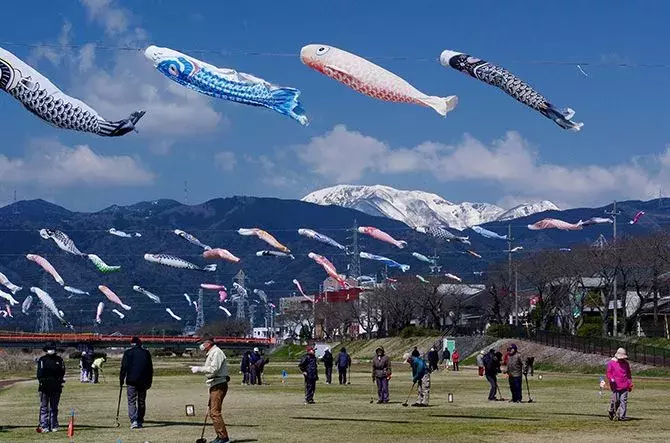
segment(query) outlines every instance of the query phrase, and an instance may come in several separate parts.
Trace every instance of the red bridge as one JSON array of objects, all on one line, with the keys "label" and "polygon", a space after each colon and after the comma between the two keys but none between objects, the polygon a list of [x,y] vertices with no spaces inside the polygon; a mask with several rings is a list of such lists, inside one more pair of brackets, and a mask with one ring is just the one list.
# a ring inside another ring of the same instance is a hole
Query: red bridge
[{"label": "red bridge", "polygon": [[[78,334],[38,333],[13,333],[2,331],[0,335],[0,347],[29,348],[40,348],[48,342],[53,342],[62,347],[76,347],[82,344],[88,344],[97,348],[120,347],[129,346],[132,336],[126,335],[105,335],[89,333]],[[184,348],[197,347],[200,338],[196,336],[163,336],[139,335],[144,347]],[[267,339],[236,337],[214,337],[215,342],[224,348],[235,349],[255,347],[261,347],[265,348],[273,346],[276,342],[275,338]]]}]

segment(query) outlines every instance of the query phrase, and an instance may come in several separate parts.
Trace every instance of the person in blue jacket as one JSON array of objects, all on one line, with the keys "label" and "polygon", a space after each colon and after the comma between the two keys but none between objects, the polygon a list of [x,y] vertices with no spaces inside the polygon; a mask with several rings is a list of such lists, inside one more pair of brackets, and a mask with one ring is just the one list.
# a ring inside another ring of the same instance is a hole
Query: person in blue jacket
[{"label": "person in blue jacket", "polygon": [[413,384],[418,384],[418,396],[417,401],[411,406],[416,407],[428,407],[430,391],[430,371],[425,361],[420,356],[419,352],[416,350],[411,354],[405,354],[404,358],[412,367]]}]

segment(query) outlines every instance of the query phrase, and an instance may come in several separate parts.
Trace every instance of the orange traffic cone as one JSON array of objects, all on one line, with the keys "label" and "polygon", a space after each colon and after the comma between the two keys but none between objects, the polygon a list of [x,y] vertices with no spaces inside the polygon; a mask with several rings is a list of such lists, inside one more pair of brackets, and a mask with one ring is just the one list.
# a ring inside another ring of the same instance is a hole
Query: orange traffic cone
[{"label": "orange traffic cone", "polygon": [[74,414],[74,409],[72,409],[68,425],[67,433],[67,437],[71,439],[71,441],[73,441],[72,439],[74,435],[74,418],[75,412]]}]

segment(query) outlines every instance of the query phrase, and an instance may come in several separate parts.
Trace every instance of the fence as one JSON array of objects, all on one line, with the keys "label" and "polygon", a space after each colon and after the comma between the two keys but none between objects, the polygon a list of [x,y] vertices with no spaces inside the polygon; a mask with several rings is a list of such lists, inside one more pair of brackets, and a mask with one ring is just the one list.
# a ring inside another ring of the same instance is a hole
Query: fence
[{"label": "fence", "polygon": [[496,335],[500,338],[519,338],[547,346],[556,347],[582,353],[597,354],[610,357],[614,355],[619,347],[626,348],[629,360],[648,365],[670,367],[670,350],[663,348],[628,342],[611,338],[599,337],[583,337],[553,333],[548,331],[534,331],[530,333],[523,328],[517,329],[512,328],[505,330],[501,328]]}]

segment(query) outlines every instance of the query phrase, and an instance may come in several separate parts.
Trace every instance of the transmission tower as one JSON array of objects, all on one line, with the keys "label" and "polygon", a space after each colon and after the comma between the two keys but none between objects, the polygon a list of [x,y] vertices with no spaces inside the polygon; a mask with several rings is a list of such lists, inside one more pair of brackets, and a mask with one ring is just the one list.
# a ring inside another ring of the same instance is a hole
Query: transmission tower
[{"label": "transmission tower", "polygon": [[14,190],[13,197],[13,215],[18,215],[19,213],[17,203],[17,194],[16,190]]},{"label": "transmission tower", "polygon": [[[36,327],[37,332],[42,333],[47,333],[52,331],[53,329],[52,314],[43,302],[41,308],[38,312]],[[46,292],[48,292],[48,280],[46,276],[47,275],[43,275],[41,284],[41,288]]]},{"label": "transmission tower", "polygon": [[204,312],[204,306],[203,299],[204,301],[203,293],[203,289],[199,289],[198,294],[197,316],[196,317],[195,330],[198,331],[205,326]]},{"label": "transmission tower", "polygon": [[360,260],[358,240],[358,227],[357,222],[358,221],[354,220],[354,224],[351,229],[352,233],[352,243],[349,248],[349,252],[351,255],[351,260],[349,266],[349,276],[353,278],[358,278],[361,274]]},{"label": "transmission tower", "polygon": [[249,311],[249,318],[250,328],[253,332],[254,325],[254,321],[257,307],[257,304],[253,303],[249,303],[248,309]]},{"label": "transmission tower", "polygon": [[[239,320],[245,320],[245,304],[247,303],[247,299],[244,295],[244,291],[240,293],[238,290],[237,308],[236,317]],[[241,269],[234,278],[234,281],[244,289],[246,289],[245,286],[246,275]]]},{"label": "transmission tower", "polygon": [[437,255],[437,251],[435,248],[433,256],[427,258],[432,259],[435,264],[431,264],[429,267],[430,269],[431,275],[435,275],[436,273],[440,274],[442,266],[437,264],[440,257]]}]

